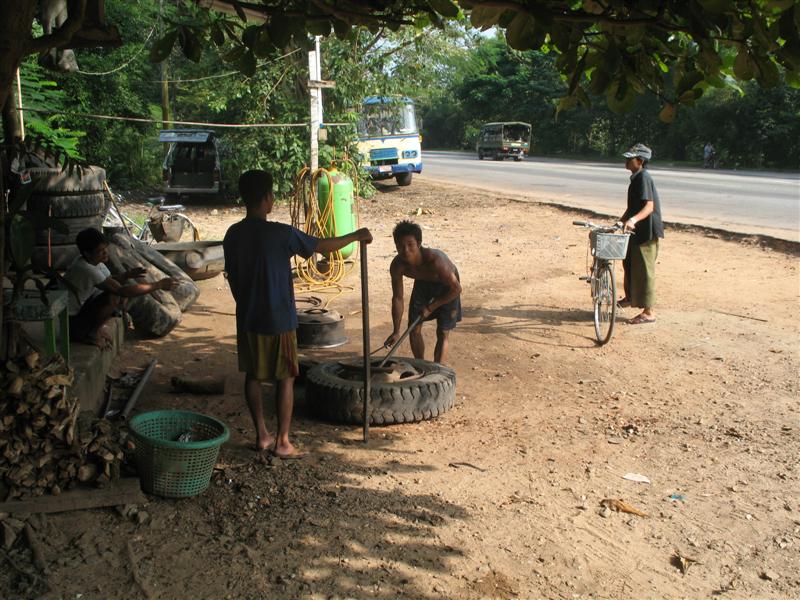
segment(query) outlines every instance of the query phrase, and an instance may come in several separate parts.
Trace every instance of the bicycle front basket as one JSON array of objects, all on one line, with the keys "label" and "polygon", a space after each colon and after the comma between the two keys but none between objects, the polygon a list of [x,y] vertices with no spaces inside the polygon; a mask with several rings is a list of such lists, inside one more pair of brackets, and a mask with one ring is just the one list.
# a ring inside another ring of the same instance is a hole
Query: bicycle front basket
[{"label": "bicycle front basket", "polygon": [[590,236],[592,254],[597,258],[608,260],[623,260],[626,256],[630,234],[620,234],[606,233],[591,231]]}]

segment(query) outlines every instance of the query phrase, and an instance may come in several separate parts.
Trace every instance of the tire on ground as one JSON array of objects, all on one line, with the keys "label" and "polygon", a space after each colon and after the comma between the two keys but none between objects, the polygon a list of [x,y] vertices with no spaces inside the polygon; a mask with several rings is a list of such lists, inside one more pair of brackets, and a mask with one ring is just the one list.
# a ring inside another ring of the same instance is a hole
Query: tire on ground
[{"label": "tire on ground", "polygon": [[[162,337],[168,334],[181,320],[182,312],[177,302],[168,291],[159,290],[152,293],[129,299],[126,309],[132,320],[136,331],[141,335],[148,337]],[[118,275],[132,268],[141,267],[148,270],[143,279],[148,282],[154,282],[165,277],[164,273],[151,264],[141,259],[138,254],[131,252],[111,243],[109,247],[109,254],[108,267],[113,275]]]},{"label": "tire on ground", "polygon": [[[450,368],[424,360],[402,358],[424,374],[421,378],[393,383],[375,383],[371,386],[370,411],[369,420],[372,425],[379,425],[420,421],[437,417],[453,407],[455,399],[455,372]],[[322,363],[309,370],[307,376],[306,400],[313,413],[324,420],[357,424],[363,422],[363,381],[340,377],[343,369],[338,363]]]},{"label": "tire on ground", "polygon": [[200,294],[200,290],[190,276],[174,263],[153,248],[137,240],[134,240],[123,234],[115,234],[111,241],[116,245],[124,249],[126,255],[135,256],[142,262],[142,266],[147,267],[147,262],[164,274],[177,280],[177,286],[170,293],[177,303],[181,311],[185,311],[195,303]]},{"label": "tire on ground", "polygon": [[407,172],[405,173],[399,173],[396,177],[396,179],[398,186],[408,186],[412,183],[413,172]]}]

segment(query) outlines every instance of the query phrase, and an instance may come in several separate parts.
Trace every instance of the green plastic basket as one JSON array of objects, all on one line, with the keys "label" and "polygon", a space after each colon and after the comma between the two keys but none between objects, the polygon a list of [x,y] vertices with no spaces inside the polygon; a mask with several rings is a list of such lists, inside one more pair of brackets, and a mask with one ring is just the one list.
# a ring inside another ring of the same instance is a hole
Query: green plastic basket
[{"label": "green plastic basket", "polygon": [[[194,496],[204,491],[209,485],[220,447],[229,439],[229,430],[225,424],[212,417],[187,411],[153,411],[134,416],[129,423],[130,430],[136,441],[135,458],[142,488],[146,492],[169,498],[182,498]],[[191,441],[178,441],[179,436],[191,432]]]}]

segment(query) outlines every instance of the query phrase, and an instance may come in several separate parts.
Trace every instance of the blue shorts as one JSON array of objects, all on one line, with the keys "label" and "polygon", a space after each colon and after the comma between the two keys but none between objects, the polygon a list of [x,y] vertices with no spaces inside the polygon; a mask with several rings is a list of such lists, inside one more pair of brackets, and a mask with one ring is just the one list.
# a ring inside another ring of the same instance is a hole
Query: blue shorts
[{"label": "blue shorts", "polygon": [[[423,307],[427,306],[431,300],[447,293],[450,289],[449,285],[434,282],[415,280],[409,304],[409,324],[413,322],[419,315]],[[449,303],[440,307],[424,320],[428,321],[436,319],[437,323],[437,329],[447,331],[454,329],[457,323],[462,320],[462,313],[460,295]],[[456,277],[461,281],[457,270]]]}]

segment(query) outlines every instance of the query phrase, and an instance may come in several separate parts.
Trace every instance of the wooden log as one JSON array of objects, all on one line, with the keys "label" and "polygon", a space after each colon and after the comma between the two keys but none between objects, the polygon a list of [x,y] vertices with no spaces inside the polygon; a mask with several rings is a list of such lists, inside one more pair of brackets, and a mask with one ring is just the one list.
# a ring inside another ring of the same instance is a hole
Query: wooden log
[{"label": "wooden log", "polygon": [[12,514],[54,513],[127,504],[143,504],[148,501],[141,490],[138,478],[125,478],[108,484],[100,489],[77,488],[72,490],[63,492],[58,497],[48,496],[19,500],[12,500],[0,503],[0,512],[6,512]]},{"label": "wooden log", "polygon": [[183,377],[173,376],[171,379],[172,390],[177,393],[187,393],[203,395],[217,395],[224,394],[225,388],[225,377],[211,377],[195,379],[191,379]]}]

